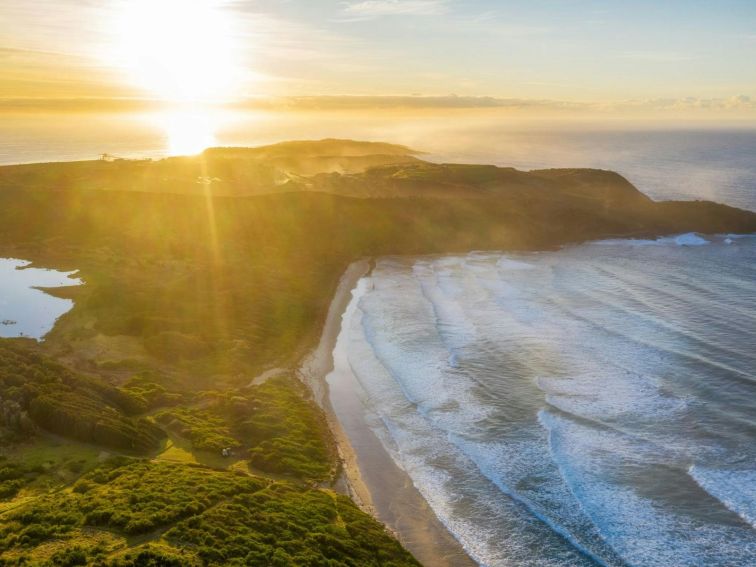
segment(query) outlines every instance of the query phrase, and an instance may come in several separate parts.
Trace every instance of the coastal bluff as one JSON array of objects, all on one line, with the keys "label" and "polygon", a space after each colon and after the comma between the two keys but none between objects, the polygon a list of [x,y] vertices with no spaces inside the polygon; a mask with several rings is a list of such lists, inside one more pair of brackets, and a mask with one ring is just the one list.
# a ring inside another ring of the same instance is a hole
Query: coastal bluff
[{"label": "coastal bluff", "polygon": [[[539,247],[608,236],[640,236],[679,232],[756,232],[756,213],[708,201],[653,201],[616,172],[591,169],[552,169],[525,171],[490,165],[433,163],[422,159],[422,154],[405,146],[376,142],[329,139],[317,141],[286,142],[255,148],[222,147],[206,149],[201,155],[150,160],[111,158],[88,161],[30,164],[0,167],[0,200],[21,199],[53,191],[58,199],[63,195],[80,195],[75,200],[114,201],[132,200],[135,207],[160,201],[142,195],[129,198],[119,193],[135,193],[166,196],[165,201],[180,202],[177,196],[210,196],[222,198],[266,197],[256,202],[274,207],[291,203],[336,203],[347,210],[350,205],[335,198],[372,199],[370,206],[390,224],[392,207],[413,209],[419,201],[432,200],[426,209],[429,215],[440,214],[450,221],[458,218],[461,229],[468,218],[483,215],[489,234],[476,245],[484,247]],[[480,230],[481,219],[472,223]],[[113,193],[106,197],[95,192]]]}]

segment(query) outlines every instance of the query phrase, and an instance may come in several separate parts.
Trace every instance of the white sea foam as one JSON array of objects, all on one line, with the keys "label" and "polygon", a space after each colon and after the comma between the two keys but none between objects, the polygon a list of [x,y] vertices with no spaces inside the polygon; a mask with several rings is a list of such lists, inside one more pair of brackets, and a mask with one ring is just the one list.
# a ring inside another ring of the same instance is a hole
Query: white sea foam
[{"label": "white sea foam", "polygon": [[694,232],[677,235],[673,237],[661,237],[654,239],[607,239],[594,242],[593,245],[612,246],[632,246],[636,247],[641,246],[660,246],[665,245],[688,246],[700,246],[712,243],[699,234]]},{"label": "white sea foam", "polygon": [[706,467],[697,465],[691,466],[688,472],[703,489],[723,503],[726,507],[736,513],[747,522],[756,530],[756,463],[750,463],[750,468],[737,468],[733,467],[723,468]]},{"label": "white sea foam", "polygon": [[536,267],[534,265],[526,262],[506,257],[502,257],[497,260],[496,264],[499,269],[511,271],[516,270],[532,270]]},{"label": "white sea foam", "polygon": [[538,431],[530,430],[497,442],[480,443],[456,436],[452,438],[456,446],[475,463],[478,469],[504,493],[523,505],[536,517],[586,555],[603,565],[622,565],[621,561],[603,540],[580,505],[575,499],[550,458],[543,435]]},{"label": "white sea foam", "polygon": [[661,244],[661,240],[656,239],[605,239],[592,243],[593,245],[610,246],[656,246]]},{"label": "white sea foam", "polygon": [[678,399],[660,390],[658,382],[652,377],[616,367],[607,366],[604,372],[595,374],[584,374],[568,377],[542,377],[537,379],[537,384],[545,393],[547,402],[565,412],[595,421],[616,421],[622,419],[660,419],[671,420],[685,411],[687,407],[685,400]]},{"label": "white sea foam", "polygon": [[[753,528],[752,467],[742,464],[756,461],[752,435],[756,379],[753,373],[753,323],[756,319],[756,241],[739,238],[736,248],[725,248],[723,237],[711,237],[712,245],[691,249],[674,238],[654,240],[651,247],[616,240],[614,247],[590,244],[552,252],[506,255],[477,253],[446,258],[379,262],[370,285],[352,315],[349,361],[366,393],[370,422],[396,461],[402,465],[441,518],[476,557],[488,565],[560,565],[589,562],[588,554],[605,564],[725,567],[744,564],[756,553],[756,532]],[[510,270],[509,260],[528,264]],[[702,237],[683,235],[683,243]],[[536,542],[549,533],[548,545]]]},{"label": "white sea foam", "polygon": [[502,499],[497,489],[478,473],[475,465],[450,443],[446,431],[437,427],[408,400],[403,390],[375,353],[362,331],[364,312],[356,308],[345,323],[349,339],[348,363],[367,395],[373,427],[396,463],[410,474],[413,481],[440,519],[460,541],[468,552],[484,566],[535,566],[544,564],[531,551],[537,546],[547,546],[554,554],[553,565],[574,566],[586,564],[582,558],[506,498]]},{"label": "white sea foam", "polygon": [[474,323],[467,315],[457,300],[463,293],[461,286],[450,284],[455,280],[449,277],[448,271],[440,273],[432,266],[428,266],[425,270],[421,270],[416,267],[414,271],[419,283],[423,295],[430,304],[436,317],[436,326],[446,340],[447,347],[453,350],[461,349],[476,339],[477,331]]},{"label": "white sea foam", "polygon": [[674,242],[679,246],[698,246],[705,245],[711,242],[696,233],[688,233],[675,237]]},{"label": "white sea foam", "polygon": [[679,512],[673,504],[643,495],[642,483],[663,474],[684,481],[684,470],[669,470],[667,454],[657,447],[610,430],[583,425],[544,410],[540,415],[540,421],[548,431],[554,459],[572,490],[605,538],[630,565],[656,566],[681,565],[746,565],[756,551],[756,541],[750,528],[706,522],[692,514]]}]

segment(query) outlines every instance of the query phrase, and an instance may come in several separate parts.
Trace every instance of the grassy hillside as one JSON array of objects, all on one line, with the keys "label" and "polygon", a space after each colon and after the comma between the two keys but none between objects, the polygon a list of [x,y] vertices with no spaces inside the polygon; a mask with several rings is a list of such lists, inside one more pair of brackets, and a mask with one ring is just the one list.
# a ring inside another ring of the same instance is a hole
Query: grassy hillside
[{"label": "grassy hillside", "polygon": [[[402,146],[328,140],[315,143],[291,143],[256,149],[232,148],[209,150],[202,156],[151,161],[106,161],[0,167],[0,257],[26,258],[41,266],[79,270],[85,286],[50,290],[76,302],[41,345],[28,340],[0,341],[0,564],[53,565],[413,565],[415,561],[369,517],[326,488],[339,468],[323,416],[290,371],[318,335],[338,279],[350,261],[366,256],[460,252],[476,249],[540,249],[593,238],[688,232],[756,232],[756,214],[706,202],[654,203],[616,173],[591,170],[551,170],[528,172],[490,166],[429,164]],[[289,370],[281,377],[250,387],[255,375],[275,365]],[[67,461],[59,452],[81,456]]]}]

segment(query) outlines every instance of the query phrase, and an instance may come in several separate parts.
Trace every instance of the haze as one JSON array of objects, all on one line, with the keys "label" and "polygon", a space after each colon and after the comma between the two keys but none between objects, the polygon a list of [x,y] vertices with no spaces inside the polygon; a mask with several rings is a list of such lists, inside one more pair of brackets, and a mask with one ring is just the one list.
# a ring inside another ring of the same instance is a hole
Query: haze
[{"label": "haze", "polygon": [[[85,2],[66,0],[23,1],[5,0],[0,7],[0,94],[6,106],[22,99],[154,99],[187,103],[306,96],[310,106],[340,106],[344,95],[368,96],[367,104],[397,104],[396,95],[401,105],[427,106],[429,98],[438,106],[482,106],[538,103],[536,110],[583,105],[590,110],[642,110],[725,115],[735,118],[756,116],[756,4],[748,0],[641,2],[575,0],[570,2],[470,0],[316,0],[283,2],[259,0],[181,2],[177,0]],[[449,103],[450,93],[464,98]]]}]

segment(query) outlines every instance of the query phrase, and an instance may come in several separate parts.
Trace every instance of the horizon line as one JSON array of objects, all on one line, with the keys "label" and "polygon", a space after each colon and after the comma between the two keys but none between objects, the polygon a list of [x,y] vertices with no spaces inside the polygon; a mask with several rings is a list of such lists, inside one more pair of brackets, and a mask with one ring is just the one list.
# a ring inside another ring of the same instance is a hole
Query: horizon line
[{"label": "horizon line", "polygon": [[382,95],[341,94],[283,96],[248,96],[231,100],[173,100],[145,97],[78,96],[70,97],[0,97],[0,112],[17,112],[47,110],[53,112],[97,112],[105,110],[123,111],[176,109],[198,107],[241,110],[296,111],[402,110],[454,110],[495,109],[530,113],[540,111],[561,113],[580,112],[594,115],[624,113],[662,112],[671,114],[694,113],[701,115],[721,113],[756,119],[756,97],[742,94],[725,98],[671,97],[598,101],[587,100],[581,101],[535,98],[502,97],[487,95],[456,95],[392,94]]}]

